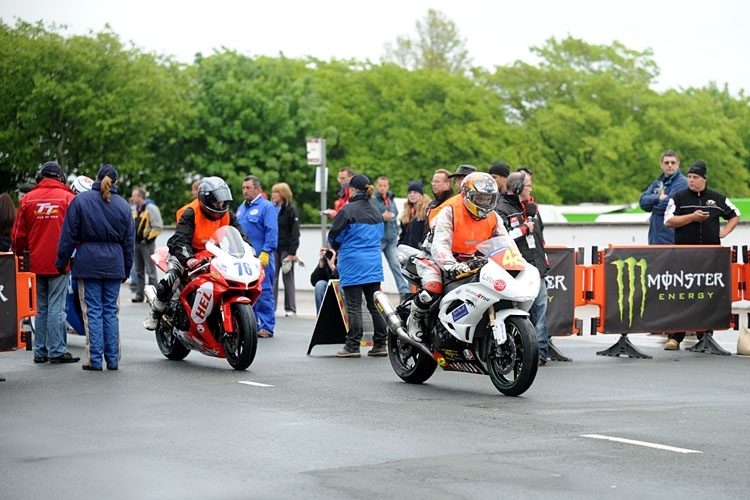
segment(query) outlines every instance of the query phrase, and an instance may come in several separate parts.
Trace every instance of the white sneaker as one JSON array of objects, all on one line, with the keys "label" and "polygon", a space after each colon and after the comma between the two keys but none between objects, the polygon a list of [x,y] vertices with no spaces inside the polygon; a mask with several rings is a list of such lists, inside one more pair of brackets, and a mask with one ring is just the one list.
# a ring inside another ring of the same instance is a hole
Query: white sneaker
[{"label": "white sneaker", "polygon": [[151,311],[143,322],[143,327],[148,330],[152,331],[156,330],[158,324],[158,320],[156,316],[157,312]]},{"label": "white sneaker", "polygon": [[152,309],[143,323],[144,328],[148,330],[153,331],[158,327],[158,321],[167,305],[161,302],[158,298],[154,297],[152,303]]}]

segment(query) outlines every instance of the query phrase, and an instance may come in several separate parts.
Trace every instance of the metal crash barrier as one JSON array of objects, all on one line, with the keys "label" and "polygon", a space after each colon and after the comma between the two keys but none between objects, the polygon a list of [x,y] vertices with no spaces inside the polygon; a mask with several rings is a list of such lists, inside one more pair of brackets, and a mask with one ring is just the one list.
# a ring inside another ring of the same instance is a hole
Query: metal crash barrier
[{"label": "metal crash barrier", "polygon": [[690,351],[729,355],[713,338],[713,329],[738,329],[738,317],[732,313],[732,302],[745,299],[745,278],[749,264],[745,249],[745,264],[737,263],[737,249],[719,246],[666,245],[662,246],[611,246],[604,250],[593,248],[591,266],[576,265],[576,276],[581,275],[583,288],[575,293],[585,298],[585,304],[598,306],[599,315],[591,319],[591,333],[619,334],[620,338],[613,346],[596,354],[611,356],[625,355],[638,358],[652,358],[636,348],[626,336],[630,333],[651,333],[692,332],[703,333],[702,339]]}]

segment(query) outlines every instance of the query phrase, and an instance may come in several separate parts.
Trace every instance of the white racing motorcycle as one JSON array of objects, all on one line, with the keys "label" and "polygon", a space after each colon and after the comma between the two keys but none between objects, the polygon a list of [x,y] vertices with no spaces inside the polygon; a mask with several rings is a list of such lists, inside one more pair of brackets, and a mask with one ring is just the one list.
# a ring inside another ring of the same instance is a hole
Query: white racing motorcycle
[{"label": "white racing motorcycle", "polygon": [[[394,309],[385,293],[376,292],[375,301],[389,328],[388,345],[389,359],[396,374],[405,382],[419,384],[429,379],[438,365],[445,370],[489,375],[494,386],[502,393],[509,396],[519,396],[533,384],[538,368],[538,347],[535,329],[529,319],[528,311],[538,293],[541,279],[538,270],[523,259],[514,241],[508,236],[497,236],[479,244],[479,253],[483,256],[467,262],[471,271],[457,276],[445,276],[444,292],[441,298],[435,301],[424,321],[422,342],[412,341],[404,329],[414,295]],[[398,248],[402,258],[402,274],[420,289],[421,281],[416,271],[414,260],[418,250],[403,245]]]}]

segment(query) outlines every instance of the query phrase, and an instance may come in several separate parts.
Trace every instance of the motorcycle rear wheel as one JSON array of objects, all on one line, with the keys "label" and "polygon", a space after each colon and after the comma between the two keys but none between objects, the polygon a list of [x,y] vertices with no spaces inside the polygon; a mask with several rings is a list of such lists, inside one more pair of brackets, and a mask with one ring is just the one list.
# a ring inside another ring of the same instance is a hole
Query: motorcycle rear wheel
[{"label": "motorcycle rear wheel", "polygon": [[257,350],[257,322],[252,308],[249,304],[233,303],[231,309],[233,332],[224,332],[222,343],[224,348],[227,360],[232,367],[236,370],[245,370],[253,363]]},{"label": "motorcycle rear wheel", "polygon": [[538,368],[538,344],[534,327],[528,318],[512,316],[505,320],[507,339],[505,343],[499,346],[495,345],[494,337],[490,336],[486,339],[486,357],[487,369],[491,380],[496,389],[506,396],[519,396],[529,389],[535,379]]},{"label": "motorcycle rear wheel", "polygon": [[396,374],[404,381],[408,383],[419,384],[424,382],[429,379],[437,368],[437,364],[434,358],[431,357],[418,348],[413,346],[407,342],[400,340],[398,336],[389,329],[388,334],[388,353],[390,362]]},{"label": "motorcycle rear wheel", "polygon": [[168,359],[177,361],[182,360],[190,353],[190,349],[183,344],[174,334],[174,327],[170,325],[163,319],[159,319],[155,333],[157,344],[162,354]]}]

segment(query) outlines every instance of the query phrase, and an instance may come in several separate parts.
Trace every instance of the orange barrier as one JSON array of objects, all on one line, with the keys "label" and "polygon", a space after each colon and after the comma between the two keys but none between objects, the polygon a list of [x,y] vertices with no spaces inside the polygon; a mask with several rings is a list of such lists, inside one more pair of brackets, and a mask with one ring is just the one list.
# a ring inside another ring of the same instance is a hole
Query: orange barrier
[{"label": "orange barrier", "polygon": [[23,270],[25,262],[19,257],[16,261],[16,275],[17,323],[21,323],[18,333],[18,349],[25,347],[28,351],[31,347],[31,336],[32,328],[30,318],[37,315],[36,274]]},{"label": "orange barrier", "polygon": [[37,314],[36,291],[36,283],[35,274],[24,270],[24,258],[10,253],[0,253],[0,292],[1,296],[0,315],[2,319],[0,323],[0,350],[31,349],[31,333],[33,329],[29,318]]}]

